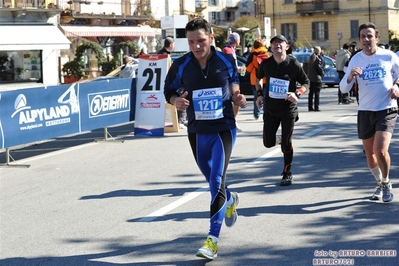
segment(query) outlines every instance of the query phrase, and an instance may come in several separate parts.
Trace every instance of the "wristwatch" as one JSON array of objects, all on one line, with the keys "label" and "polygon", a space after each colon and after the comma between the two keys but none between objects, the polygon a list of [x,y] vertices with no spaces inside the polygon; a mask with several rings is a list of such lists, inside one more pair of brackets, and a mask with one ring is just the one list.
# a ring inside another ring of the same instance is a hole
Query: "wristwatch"
[{"label": "wristwatch", "polygon": [[301,93],[297,91],[296,90],[295,94],[299,100],[300,96],[301,98]]}]

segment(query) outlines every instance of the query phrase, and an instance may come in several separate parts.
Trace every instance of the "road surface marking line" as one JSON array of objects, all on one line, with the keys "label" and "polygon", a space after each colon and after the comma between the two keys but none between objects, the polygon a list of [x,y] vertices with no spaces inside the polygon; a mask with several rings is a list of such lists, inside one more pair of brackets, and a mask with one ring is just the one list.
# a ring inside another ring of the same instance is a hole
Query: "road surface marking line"
[{"label": "road surface marking line", "polygon": [[162,216],[169,212],[199,196],[205,192],[209,190],[208,186],[197,189],[196,191],[192,192],[173,202],[144,217],[139,220],[139,222],[149,222],[154,220],[161,216]]},{"label": "road surface marking line", "polygon": [[317,128],[307,133],[300,137],[301,138],[307,138],[316,134],[326,129],[327,128],[326,126],[322,126],[322,127]]},{"label": "road surface marking line", "polygon": [[276,149],[272,150],[272,151],[265,154],[258,158],[257,158],[254,160],[246,164],[247,168],[248,167],[254,166],[264,161],[265,161],[265,159],[269,158],[282,151],[280,150],[282,149]]}]

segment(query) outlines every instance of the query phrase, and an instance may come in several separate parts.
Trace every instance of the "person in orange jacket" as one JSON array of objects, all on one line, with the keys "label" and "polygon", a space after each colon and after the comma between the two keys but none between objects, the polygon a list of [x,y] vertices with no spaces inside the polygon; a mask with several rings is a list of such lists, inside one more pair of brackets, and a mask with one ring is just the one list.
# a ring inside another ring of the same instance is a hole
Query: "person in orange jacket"
[{"label": "person in orange jacket", "polygon": [[[254,96],[254,104],[253,115],[256,121],[257,120],[258,120],[260,116],[261,111],[260,109],[256,104],[257,96],[258,98],[257,93],[255,85],[256,81],[256,74],[258,67],[262,61],[270,56],[266,47],[264,44],[262,39],[256,39],[254,42],[253,48],[249,56],[248,57],[246,65],[246,71],[250,73],[250,84],[251,84]],[[265,79],[263,79],[263,84],[265,84]]]}]

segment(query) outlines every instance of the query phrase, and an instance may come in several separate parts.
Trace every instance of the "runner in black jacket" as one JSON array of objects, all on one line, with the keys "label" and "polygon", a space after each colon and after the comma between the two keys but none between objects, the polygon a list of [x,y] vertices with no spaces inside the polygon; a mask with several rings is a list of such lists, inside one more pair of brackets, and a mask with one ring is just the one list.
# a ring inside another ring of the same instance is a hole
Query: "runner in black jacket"
[{"label": "runner in black jacket", "polygon": [[[282,134],[281,139],[281,148],[284,155],[284,168],[280,185],[283,186],[291,185],[292,181],[291,166],[293,158],[292,136],[295,122],[298,120],[298,115],[297,102],[299,97],[304,94],[309,87],[310,81],[300,64],[295,58],[286,54],[286,52],[289,47],[287,39],[282,35],[276,35],[271,40],[271,45],[273,56],[264,60],[258,69],[257,74],[257,82],[256,84],[258,92],[257,104],[260,108],[264,105],[264,111],[263,118],[264,122],[263,135],[263,143],[265,147],[269,148],[276,145],[276,133],[280,125]],[[262,78],[266,78],[266,82],[264,86],[265,91],[264,93],[260,82]],[[302,87],[297,87],[298,82]]]}]

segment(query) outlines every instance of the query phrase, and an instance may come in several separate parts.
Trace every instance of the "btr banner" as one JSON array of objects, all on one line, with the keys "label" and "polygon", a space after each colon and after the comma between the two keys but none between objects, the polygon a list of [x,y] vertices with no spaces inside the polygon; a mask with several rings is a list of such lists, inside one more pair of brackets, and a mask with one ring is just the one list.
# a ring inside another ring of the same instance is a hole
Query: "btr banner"
[{"label": "btr banner", "polygon": [[131,121],[133,108],[131,99],[132,83],[132,79],[111,79],[84,83],[75,83],[66,85],[20,89],[12,91],[0,92],[0,149],[29,143],[82,132],[99,128]]},{"label": "btr banner", "polygon": [[143,55],[139,57],[139,65],[137,79],[137,88],[136,115],[134,130],[134,135],[159,136],[164,136],[165,118],[165,98],[163,92],[164,83],[170,62],[170,57],[166,54],[156,54],[154,55]]}]

